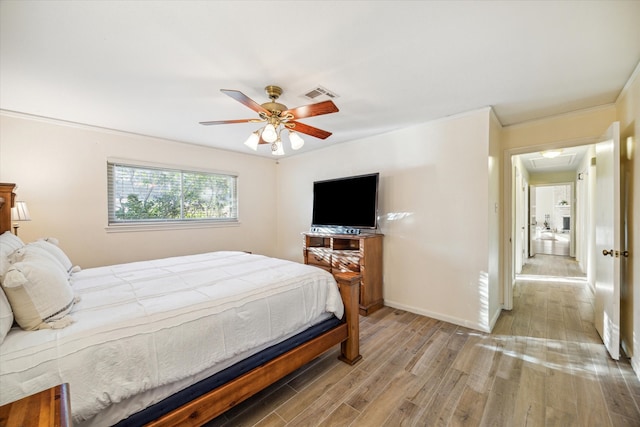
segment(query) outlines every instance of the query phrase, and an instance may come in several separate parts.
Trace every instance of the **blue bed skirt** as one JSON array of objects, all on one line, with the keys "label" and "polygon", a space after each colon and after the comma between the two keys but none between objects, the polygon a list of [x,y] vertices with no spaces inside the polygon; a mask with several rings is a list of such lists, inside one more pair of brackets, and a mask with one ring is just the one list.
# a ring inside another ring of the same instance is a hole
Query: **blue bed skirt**
[{"label": "blue bed skirt", "polygon": [[331,318],[313,326],[302,332],[280,343],[270,347],[215,374],[187,388],[176,393],[153,405],[117,423],[115,427],[138,427],[148,423],[170,412],[212,390],[262,365],[311,339],[316,337],[340,324],[342,321],[332,316]]}]

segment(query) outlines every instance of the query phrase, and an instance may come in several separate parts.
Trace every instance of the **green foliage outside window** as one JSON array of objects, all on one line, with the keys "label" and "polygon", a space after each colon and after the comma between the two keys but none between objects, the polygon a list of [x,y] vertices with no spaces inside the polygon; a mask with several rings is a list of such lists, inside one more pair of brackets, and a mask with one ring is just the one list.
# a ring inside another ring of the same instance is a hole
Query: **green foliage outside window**
[{"label": "green foliage outside window", "polygon": [[200,172],[151,168],[109,163],[109,223],[164,221],[214,220],[233,221],[237,220],[237,207],[236,184],[237,176]]}]

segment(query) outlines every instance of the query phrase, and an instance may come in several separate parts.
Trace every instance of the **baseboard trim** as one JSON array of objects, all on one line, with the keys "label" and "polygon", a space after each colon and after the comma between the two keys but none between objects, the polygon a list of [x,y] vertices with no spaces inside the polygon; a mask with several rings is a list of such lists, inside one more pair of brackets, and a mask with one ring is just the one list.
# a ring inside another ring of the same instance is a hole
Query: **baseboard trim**
[{"label": "baseboard trim", "polygon": [[[477,322],[473,322],[469,320],[447,315],[442,313],[434,312],[415,307],[385,299],[384,301],[384,305],[392,308],[399,309],[413,313],[429,317],[468,328],[484,332],[490,333],[493,325],[483,325]],[[500,312],[498,309],[498,313],[493,316],[496,322]]]}]

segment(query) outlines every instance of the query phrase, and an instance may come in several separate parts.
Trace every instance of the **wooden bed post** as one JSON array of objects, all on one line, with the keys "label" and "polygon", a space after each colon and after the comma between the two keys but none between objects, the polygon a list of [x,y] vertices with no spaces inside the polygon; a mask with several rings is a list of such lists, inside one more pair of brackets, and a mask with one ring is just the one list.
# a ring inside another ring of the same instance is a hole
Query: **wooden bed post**
[{"label": "wooden bed post", "polygon": [[345,316],[348,327],[348,339],[341,343],[341,353],[339,359],[351,365],[359,361],[362,357],[359,352],[359,288],[361,277],[358,273],[348,272],[342,272],[334,274],[339,286],[342,298],[345,308]]},{"label": "wooden bed post", "polygon": [[11,229],[11,209],[14,205],[15,199],[15,193],[13,192],[16,186],[15,184],[11,183],[0,183],[0,234],[6,231]]}]

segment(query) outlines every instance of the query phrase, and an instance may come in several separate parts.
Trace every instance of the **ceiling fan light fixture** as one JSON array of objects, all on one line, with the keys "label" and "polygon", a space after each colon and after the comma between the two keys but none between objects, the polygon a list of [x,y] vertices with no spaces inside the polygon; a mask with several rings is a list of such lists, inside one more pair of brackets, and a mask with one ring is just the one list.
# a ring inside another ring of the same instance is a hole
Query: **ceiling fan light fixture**
[{"label": "ceiling fan light fixture", "polygon": [[550,150],[542,151],[541,154],[543,157],[548,158],[554,158],[559,156],[562,152],[562,150],[560,149],[556,149],[554,150]]},{"label": "ceiling fan light fixture", "polygon": [[269,143],[273,143],[277,141],[278,136],[275,128],[273,124],[270,123],[265,126],[263,131],[262,133],[262,137],[265,141]]},{"label": "ceiling fan light fixture", "polygon": [[[256,102],[238,90],[220,89],[221,92],[229,96],[257,113],[259,118],[205,121],[199,123],[207,126],[212,125],[242,123],[263,123],[264,127],[250,135],[244,143],[249,148],[257,152],[258,146],[265,143],[271,145],[273,155],[284,155],[281,138],[281,134],[284,129],[288,129],[292,149],[298,150],[305,144],[299,133],[303,133],[323,140],[330,137],[332,133],[297,121],[300,119],[333,113],[340,111],[331,99],[320,102],[289,109],[286,105],[276,102],[283,92],[281,86],[269,85],[264,88],[271,102],[260,104]],[[335,94],[326,94],[332,98]],[[295,126],[296,132],[291,131]]]},{"label": "ceiling fan light fixture", "polygon": [[299,134],[295,132],[290,130],[289,133],[289,138],[291,145],[292,150],[297,150],[301,148],[304,144],[304,140],[301,138]]},{"label": "ceiling fan light fixture", "polygon": [[255,151],[257,151],[257,150],[259,143],[260,136],[259,131],[254,131],[248,138],[244,143],[245,145]]}]

